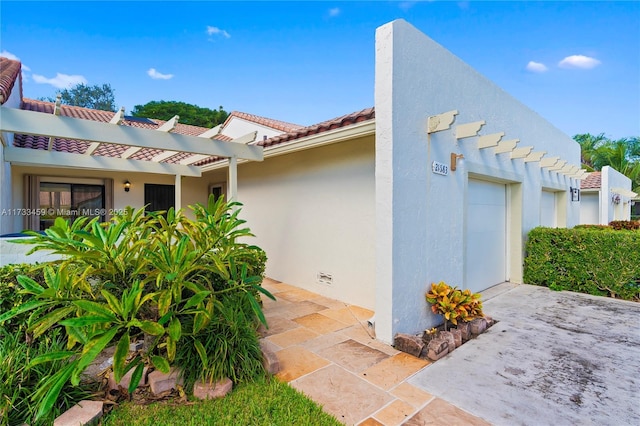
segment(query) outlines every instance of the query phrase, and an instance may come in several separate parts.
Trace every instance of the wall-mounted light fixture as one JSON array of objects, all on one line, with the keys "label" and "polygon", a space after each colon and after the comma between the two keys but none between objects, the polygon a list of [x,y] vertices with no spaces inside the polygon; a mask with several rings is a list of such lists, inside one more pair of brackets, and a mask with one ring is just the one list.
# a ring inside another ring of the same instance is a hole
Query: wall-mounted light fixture
[{"label": "wall-mounted light fixture", "polygon": [[580,201],[580,189],[576,187],[570,187],[571,197],[571,201]]},{"label": "wall-mounted light fixture", "polygon": [[129,192],[131,187],[131,184],[127,179],[124,183],[124,190],[125,192]]},{"label": "wall-mounted light fixture", "polygon": [[612,203],[615,204],[620,204],[621,200],[621,198],[619,194],[613,194],[612,197]]},{"label": "wall-mounted light fixture", "polygon": [[463,159],[465,155],[461,154],[451,153],[451,157],[450,166],[451,171],[455,171],[457,167],[457,160],[459,159]]}]

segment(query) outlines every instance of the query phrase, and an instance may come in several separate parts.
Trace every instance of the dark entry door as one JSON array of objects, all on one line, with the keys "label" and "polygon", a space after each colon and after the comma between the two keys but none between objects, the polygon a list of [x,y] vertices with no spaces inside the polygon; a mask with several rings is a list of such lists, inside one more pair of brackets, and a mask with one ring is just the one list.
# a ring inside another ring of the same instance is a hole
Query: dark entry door
[{"label": "dark entry door", "polygon": [[174,185],[150,184],[145,184],[145,196],[144,200],[147,211],[165,211],[175,206],[175,189]]}]

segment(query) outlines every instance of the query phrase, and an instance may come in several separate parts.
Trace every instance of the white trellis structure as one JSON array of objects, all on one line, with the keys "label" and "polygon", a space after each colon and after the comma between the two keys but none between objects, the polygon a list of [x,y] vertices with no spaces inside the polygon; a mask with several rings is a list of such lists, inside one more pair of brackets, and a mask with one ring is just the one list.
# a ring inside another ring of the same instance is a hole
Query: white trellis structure
[{"label": "white trellis structure", "polygon": [[[190,136],[171,132],[178,123],[179,117],[175,116],[157,129],[145,129],[122,125],[124,110],[115,113],[111,121],[107,123],[62,116],[57,113],[58,108],[54,109],[54,115],[5,107],[0,107],[0,131],[4,133],[36,135],[49,137],[50,142],[47,150],[28,149],[11,146],[2,137],[4,161],[17,165],[34,166],[46,166],[81,169],[136,172],[140,172],[175,176],[175,209],[181,209],[181,176],[200,177],[203,169],[193,164],[211,156],[228,158],[228,199],[237,200],[237,160],[263,161],[263,147],[249,144],[256,140],[256,131],[230,141],[215,139],[220,130],[220,126],[212,128],[197,136]],[[52,151],[54,138],[86,141],[90,143],[89,148],[82,154]],[[119,145],[128,147],[118,158],[94,155],[101,144]],[[136,152],[145,148],[163,151],[150,160],[139,160],[131,158]],[[172,156],[181,153],[192,154],[175,164],[164,161]]]}]

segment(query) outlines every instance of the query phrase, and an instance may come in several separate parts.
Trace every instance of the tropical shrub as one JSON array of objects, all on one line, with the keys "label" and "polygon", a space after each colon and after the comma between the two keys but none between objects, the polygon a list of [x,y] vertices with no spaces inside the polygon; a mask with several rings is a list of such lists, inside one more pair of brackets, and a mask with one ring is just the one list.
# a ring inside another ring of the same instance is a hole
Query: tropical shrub
[{"label": "tropical shrub", "polygon": [[61,388],[57,399],[50,412],[36,421],[38,399],[41,395],[36,392],[40,382],[48,382],[66,363],[60,360],[47,363],[31,364],[32,360],[48,353],[55,353],[64,349],[66,340],[58,328],[54,330],[32,344],[26,343],[24,337],[0,327],[0,377],[0,424],[16,425],[25,423],[35,425],[51,425],[56,417],[81,400],[89,397],[96,389],[96,383],[82,382],[79,386],[75,387],[67,383]]},{"label": "tropical shrub", "polygon": [[193,341],[189,344],[182,344],[177,348],[175,364],[182,368],[185,388],[190,391],[196,381],[201,380],[212,384],[228,376],[234,383],[249,382],[265,375],[256,323],[237,298],[224,298],[220,307],[210,322],[200,333],[187,337]]},{"label": "tropical shrub", "polygon": [[450,322],[457,326],[458,321],[467,322],[479,317],[483,317],[481,297],[480,293],[472,293],[469,289],[461,290],[456,287],[452,287],[444,282],[432,283],[430,291],[426,293],[425,297],[427,302],[431,304],[431,309],[434,314],[443,314],[445,321],[445,331],[447,328],[447,323]]},{"label": "tropical shrub", "polygon": [[[0,267],[0,313],[7,312],[16,307],[26,302],[30,296],[20,292],[21,287],[17,280],[18,275],[28,275],[38,282],[44,284],[44,278],[41,272],[34,265],[28,264],[11,264]],[[26,330],[26,319],[28,315],[22,315],[5,321],[3,328],[8,332],[15,334],[23,334]]]},{"label": "tropical shrub", "polygon": [[[0,316],[0,324],[19,315],[29,314],[27,331],[37,338],[52,328],[63,328],[67,338],[66,350],[44,354],[31,361],[33,365],[64,360],[66,364],[48,380],[40,384],[37,392],[41,400],[37,418],[47,414],[54,405],[61,389],[69,380],[74,386],[79,384],[81,374],[105,347],[116,344],[113,367],[116,382],[129,371],[134,370],[129,391],[137,388],[145,364],[167,373],[176,357],[177,343],[207,361],[215,347],[204,348],[195,337],[201,335],[211,323],[225,318],[223,301],[235,301],[247,318],[246,325],[258,320],[266,324],[257,296],[260,292],[273,299],[271,294],[260,286],[264,269],[264,252],[239,240],[253,235],[239,218],[239,204],[210,198],[208,204],[193,206],[196,220],[190,220],[181,213],[171,209],[165,214],[144,214],[143,210],[128,209],[105,224],[82,217],[71,224],[60,218],[43,234],[31,233],[33,238],[20,242],[35,245],[31,252],[44,249],[63,255],[62,259],[41,266],[44,285],[22,274],[17,279],[24,294],[30,295],[30,299]],[[129,343],[144,337],[146,347],[129,360]],[[206,369],[201,371],[203,375],[218,374]]]},{"label": "tropical shrub", "polygon": [[524,281],[530,284],[545,286],[555,290],[565,290],[632,300],[640,300],[640,232],[623,230],[606,232],[590,229],[563,229],[535,228],[529,232],[526,248],[527,255],[524,260]]}]

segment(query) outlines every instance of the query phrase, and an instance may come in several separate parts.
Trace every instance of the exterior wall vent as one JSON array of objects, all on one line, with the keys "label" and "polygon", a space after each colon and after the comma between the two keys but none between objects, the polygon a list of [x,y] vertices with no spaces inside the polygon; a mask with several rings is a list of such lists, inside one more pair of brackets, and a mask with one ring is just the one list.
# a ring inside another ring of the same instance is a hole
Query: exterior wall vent
[{"label": "exterior wall vent", "polygon": [[317,281],[319,284],[328,285],[332,285],[333,283],[333,278],[331,274],[326,273],[322,272],[318,272],[317,277]]}]

